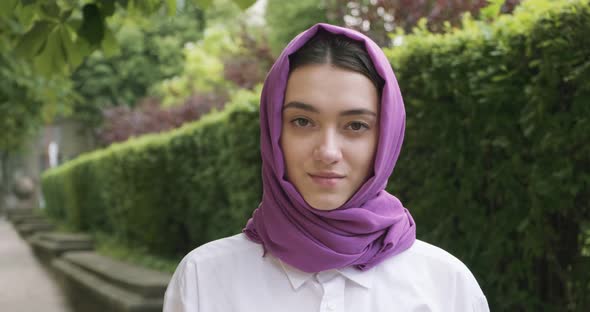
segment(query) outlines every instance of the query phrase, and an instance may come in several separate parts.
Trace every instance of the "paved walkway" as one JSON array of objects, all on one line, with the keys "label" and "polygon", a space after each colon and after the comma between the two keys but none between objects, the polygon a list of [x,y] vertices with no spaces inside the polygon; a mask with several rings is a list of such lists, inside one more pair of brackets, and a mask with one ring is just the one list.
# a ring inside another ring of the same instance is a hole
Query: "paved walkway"
[{"label": "paved walkway", "polygon": [[39,311],[52,312],[72,312],[61,289],[53,279],[48,271],[39,263],[26,242],[22,240],[11,224],[0,215],[0,311],[23,312]]}]

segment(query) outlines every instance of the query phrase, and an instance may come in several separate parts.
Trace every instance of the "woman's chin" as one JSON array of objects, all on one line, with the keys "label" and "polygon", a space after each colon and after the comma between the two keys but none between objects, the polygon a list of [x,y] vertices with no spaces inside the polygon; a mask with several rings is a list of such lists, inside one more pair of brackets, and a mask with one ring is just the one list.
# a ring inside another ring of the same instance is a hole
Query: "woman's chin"
[{"label": "woman's chin", "polygon": [[342,206],[345,202],[346,201],[341,199],[335,198],[312,198],[308,200],[307,198],[304,198],[309,205],[313,208],[319,210],[327,211],[334,210]]}]

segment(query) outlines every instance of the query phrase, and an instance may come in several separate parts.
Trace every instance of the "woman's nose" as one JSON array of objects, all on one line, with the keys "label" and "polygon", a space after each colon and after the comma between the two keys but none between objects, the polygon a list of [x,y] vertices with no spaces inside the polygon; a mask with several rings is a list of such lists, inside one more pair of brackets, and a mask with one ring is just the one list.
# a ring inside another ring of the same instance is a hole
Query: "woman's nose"
[{"label": "woman's nose", "polygon": [[331,130],[327,130],[322,132],[319,140],[314,149],[314,159],[323,162],[327,164],[332,164],[338,161],[342,158],[342,153],[340,148],[336,131]]}]

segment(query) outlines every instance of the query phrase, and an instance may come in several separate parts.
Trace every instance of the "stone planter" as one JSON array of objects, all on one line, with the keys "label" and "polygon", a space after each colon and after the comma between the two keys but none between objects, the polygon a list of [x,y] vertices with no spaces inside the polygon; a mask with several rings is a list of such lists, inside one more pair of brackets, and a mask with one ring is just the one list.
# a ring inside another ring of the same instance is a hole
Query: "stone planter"
[{"label": "stone planter", "polygon": [[30,221],[22,222],[16,226],[16,231],[22,236],[20,237],[26,238],[36,233],[43,232],[48,232],[54,230],[55,226],[48,221],[44,220],[32,220]]},{"label": "stone planter", "polygon": [[38,222],[36,223],[44,222],[48,222],[47,218],[43,216],[34,214],[22,214],[20,215],[16,215],[11,217],[10,221],[16,226],[17,226],[24,223],[31,223]]},{"label": "stone planter", "polygon": [[29,242],[38,257],[45,263],[50,263],[55,258],[68,251],[87,251],[95,249],[91,236],[85,234],[75,233],[42,232],[33,235],[29,240]]},{"label": "stone planter", "polygon": [[164,294],[171,275],[157,271],[145,269],[99,255],[93,252],[66,252],[61,257],[53,259],[52,264],[61,282],[65,286],[66,292],[72,304],[77,311],[93,312],[104,311],[136,311],[149,312],[162,311]]},{"label": "stone planter", "polygon": [[33,209],[27,209],[23,208],[15,209],[17,208],[14,208],[10,209],[6,209],[5,212],[6,216],[9,221],[13,222],[13,218],[17,218],[21,216],[29,216],[33,215]]}]

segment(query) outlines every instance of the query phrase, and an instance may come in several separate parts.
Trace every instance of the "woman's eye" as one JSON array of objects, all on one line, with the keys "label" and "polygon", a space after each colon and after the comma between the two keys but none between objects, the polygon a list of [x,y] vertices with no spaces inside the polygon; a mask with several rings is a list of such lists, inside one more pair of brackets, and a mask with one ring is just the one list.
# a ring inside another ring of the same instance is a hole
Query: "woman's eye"
[{"label": "woman's eye", "polygon": [[351,122],[347,127],[354,131],[359,131],[364,130],[369,128],[367,124],[360,122]]},{"label": "woman's eye", "polygon": [[305,127],[309,126],[310,122],[310,121],[304,118],[297,118],[292,121],[296,126],[301,127]]}]

